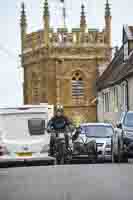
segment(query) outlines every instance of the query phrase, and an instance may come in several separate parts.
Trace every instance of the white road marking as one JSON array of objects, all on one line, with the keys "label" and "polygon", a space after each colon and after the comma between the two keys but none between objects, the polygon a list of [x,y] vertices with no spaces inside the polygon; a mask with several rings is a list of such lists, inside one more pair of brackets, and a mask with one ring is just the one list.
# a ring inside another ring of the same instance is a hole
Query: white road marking
[{"label": "white road marking", "polygon": [[9,172],[5,170],[1,170],[0,168],[0,176],[3,175],[7,175],[8,173]]}]

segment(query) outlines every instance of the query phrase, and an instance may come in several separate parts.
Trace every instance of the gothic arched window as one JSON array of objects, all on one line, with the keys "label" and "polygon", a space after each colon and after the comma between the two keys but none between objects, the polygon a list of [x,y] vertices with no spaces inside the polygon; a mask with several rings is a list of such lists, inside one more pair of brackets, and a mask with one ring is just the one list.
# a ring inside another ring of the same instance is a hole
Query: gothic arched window
[{"label": "gothic arched window", "polygon": [[72,98],[74,101],[78,101],[81,102],[83,100],[84,96],[84,83],[82,74],[79,72],[75,72],[72,77]]}]

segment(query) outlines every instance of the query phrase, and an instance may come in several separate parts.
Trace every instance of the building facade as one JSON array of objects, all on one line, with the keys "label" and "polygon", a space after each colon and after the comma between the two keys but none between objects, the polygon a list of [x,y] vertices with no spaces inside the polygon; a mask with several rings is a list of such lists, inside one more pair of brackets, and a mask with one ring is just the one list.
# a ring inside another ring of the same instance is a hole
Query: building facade
[{"label": "building facade", "polygon": [[119,118],[121,113],[126,111],[129,110],[133,110],[133,27],[131,26],[127,26],[127,25],[123,27],[123,43],[121,47],[116,53],[116,54],[111,62],[99,79],[97,83],[98,91],[98,120],[100,121],[111,122],[115,125]]},{"label": "building facade", "polygon": [[73,28],[70,33],[66,27],[58,28],[56,32],[50,27],[50,15],[48,1],[45,0],[44,5],[44,10],[43,19],[44,29],[31,33],[27,33],[27,23],[24,3],[22,4],[21,21],[21,30],[22,64],[24,71],[24,82],[23,86],[24,90],[24,104],[38,104],[46,102],[53,105],[62,104],[64,107],[65,113],[74,119],[78,116],[81,121],[96,121],[96,101],[93,100],[96,98],[96,81],[98,74],[98,66],[103,65],[111,60],[111,16],[110,7],[108,1],[106,2],[105,15],[105,28],[101,31],[87,27],[84,4],[81,5],[81,9],[80,24],[79,28]]}]

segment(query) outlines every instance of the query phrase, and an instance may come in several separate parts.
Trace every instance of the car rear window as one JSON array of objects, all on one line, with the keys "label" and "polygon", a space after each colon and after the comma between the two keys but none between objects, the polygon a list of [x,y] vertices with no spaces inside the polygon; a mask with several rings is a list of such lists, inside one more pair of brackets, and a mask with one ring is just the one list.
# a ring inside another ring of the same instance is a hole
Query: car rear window
[{"label": "car rear window", "polygon": [[45,131],[45,120],[43,119],[37,118],[36,120],[35,118],[33,119],[34,118],[28,120],[28,126],[30,135],[37,135],[35,136],[40,135],[44,135]]},{"label": "car rear window", "polygon": [[111,137],[113,134],[113,130],[111,126],[104,126],[98,125],[100,126],[90,125],[84,125],[86,126],[81,126],[81,134],[84,134],[88,136],[89,137],[102,137],[100,138],[107,137]]}]

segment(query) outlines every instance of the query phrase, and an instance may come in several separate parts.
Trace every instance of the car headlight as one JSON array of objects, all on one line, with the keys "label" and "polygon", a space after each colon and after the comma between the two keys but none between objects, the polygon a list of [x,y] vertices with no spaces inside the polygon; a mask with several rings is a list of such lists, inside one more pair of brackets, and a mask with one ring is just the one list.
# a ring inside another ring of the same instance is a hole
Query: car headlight
[{"label": "car headlight", "polygon": [[124,136],[126,136],[130,138],[133,138],[133,132],[124,131]]}]

